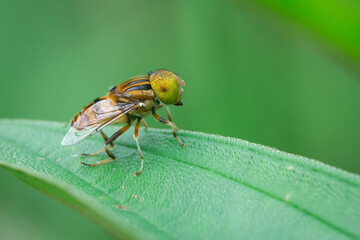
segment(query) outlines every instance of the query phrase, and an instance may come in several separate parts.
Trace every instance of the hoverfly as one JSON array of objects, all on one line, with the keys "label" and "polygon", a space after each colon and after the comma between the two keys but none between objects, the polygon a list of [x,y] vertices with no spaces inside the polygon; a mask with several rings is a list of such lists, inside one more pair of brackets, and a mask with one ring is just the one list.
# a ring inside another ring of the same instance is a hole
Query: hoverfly
[{"label": "hoverfly", "polygon": [[[71,122],[71,127],[60,144],[65,145],[73,145],[99,132],[105,140],[105,145],[103,149],[90,154],[80,154],[83,156],[92,156],[105,151],[110,158],[91,164],[81,162],[87,166],[93,166],[103,164],[115,160],[115,156],[110,151],[114,146],[113,142],[122,134],[128,130],[133,122],[136,121],[134,132],[134,136],[141,159],[141,165],[139,171],[133,175],[137,176],[142,172],[144,159],[143,155],[138,142],[140,123],[142,122],[146,129],[147,125],[143,118],[151,112],[156,120],[172,127],[173,135],[182,146],[186,146],[178,137],[176,133],[177,128],[172,120],[168,105],[183,106],[181,100],[183,91],[182,87],[186,83],[176,74],[167,70],[156,70],[145,76],[134,77],[111,89],[106,96],[95,99],[81,110]],[[102,130],[102,129],[110,124],[116,124],[127,124],[108,138]],[[155,112],[165,104],[166,105],[168,120],[161,117]]]}]

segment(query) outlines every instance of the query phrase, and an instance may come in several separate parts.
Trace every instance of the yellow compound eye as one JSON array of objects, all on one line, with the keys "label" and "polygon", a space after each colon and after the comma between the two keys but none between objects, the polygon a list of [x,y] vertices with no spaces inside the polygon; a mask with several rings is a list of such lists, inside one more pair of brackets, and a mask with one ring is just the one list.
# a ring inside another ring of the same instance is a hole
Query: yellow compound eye
[{"label": "yellow compound eye", "polygon": [[168,105],[173,104],[177,104],[181,99],[183,90],[181,86],[179,85],[183,83],[183,82],[177,75],[170,71],[166,70],[157,70],[149,73],[150,84],[156,95],[160,100],[163,103]]}]

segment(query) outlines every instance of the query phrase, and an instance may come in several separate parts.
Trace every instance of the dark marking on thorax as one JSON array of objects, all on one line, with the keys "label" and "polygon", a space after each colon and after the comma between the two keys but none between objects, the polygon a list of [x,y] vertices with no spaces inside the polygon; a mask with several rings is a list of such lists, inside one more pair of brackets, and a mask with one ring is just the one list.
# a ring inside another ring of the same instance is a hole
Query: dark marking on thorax
[{"label": "dark marking on thorax", "polygon": [[143,85],[139,85],[127,88],[123,93],[129,93],[131,91],[143,90],[147,90],[151,89],[151,85],[149,84],[141,84]]}]

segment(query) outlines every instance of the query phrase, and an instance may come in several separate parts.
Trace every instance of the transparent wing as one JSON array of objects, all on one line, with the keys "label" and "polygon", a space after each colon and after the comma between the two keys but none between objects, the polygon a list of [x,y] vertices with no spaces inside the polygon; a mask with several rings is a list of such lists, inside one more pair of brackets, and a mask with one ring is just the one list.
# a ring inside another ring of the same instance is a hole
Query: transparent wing
[{"label": "transparent wing", "polygon": [[90,106],[79,116],[63,139],[61,143],[63,145],[72,145],[77,143],[93,135],[103,128],[120,118],[132,110],[136,109],[138,105],[135,103],[118,104],[114,104],[110,99],[103,99]]}]

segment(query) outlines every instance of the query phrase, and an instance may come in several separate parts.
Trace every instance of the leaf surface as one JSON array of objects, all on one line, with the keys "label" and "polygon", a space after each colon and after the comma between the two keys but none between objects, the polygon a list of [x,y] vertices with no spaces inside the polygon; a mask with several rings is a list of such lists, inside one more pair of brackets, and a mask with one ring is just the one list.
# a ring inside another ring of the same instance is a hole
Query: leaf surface
[{"label": "leaf surface", "polygon": [[[360,177],[307,158],[286,153],[264,146],[237,139],[195,132],[179,131],[179,137],[188,145],[182,148],[173,137],[170,130],[141,129],[139,142],[145,157],[144,171],[138,178],[132,175],[140,166],[140,159],[133,137],[133,128],[116,140],[113,152],[117,157],[116,161],[95,167],[88,167],[78,164],[82,162],[94,162],[108,158],[105,153],[90,157],[79,157],[79,153],[88,153],[96,151],[103,147],[103,138],[98,134],[74,146],[61,146],[60,143],[68,128],[66,124],[53,122],[20,120],[0,120],[0,165],[30,185],[70,205],[111,231],[117,238],[135,239],[290,239],[320,238],[325,239],[347,239],[360,238]],[[119,126],[109,126],[104,131],[109,135],[117,130]]]}]

